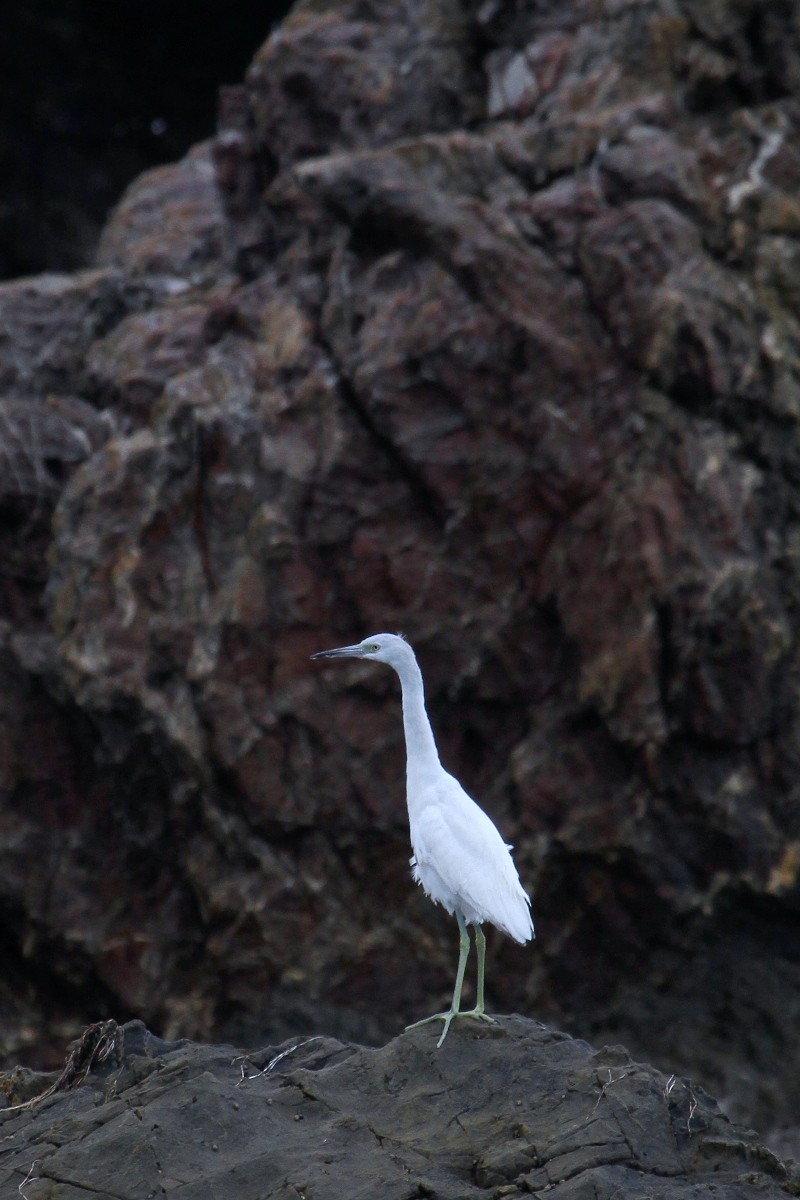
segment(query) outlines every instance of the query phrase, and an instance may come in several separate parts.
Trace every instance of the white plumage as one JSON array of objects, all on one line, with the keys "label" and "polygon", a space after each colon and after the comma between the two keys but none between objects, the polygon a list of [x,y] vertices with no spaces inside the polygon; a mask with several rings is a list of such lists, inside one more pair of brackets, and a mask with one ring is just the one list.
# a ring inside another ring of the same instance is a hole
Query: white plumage
[{"label": "white plumage", "polygon": [[528,942],[533,932],[528,897],[521,884],[507,845],[491,820],[467,794],[455,778],[444,773],[441,782],[422,797],[419,810],[410,823],[413,858],[413,875],[431,899],[441,904],[452,914],[459,908],[468,925],[489,921],[519,943]]},{"label": "white plumage", "polygon": [[[442,767],[425,707],[422,677],[413,649],[401,636],[383,633],[365,639],[361,643],[318,653],[312,657],[359,657],[386,663],[395,669],[401,681],[407,758],[407,799],[413,856],[411,860],[414,880],[420,883],[427,895],[457,917],[460,933],[460,957],[451,1009],[417,1024],[442,1018],[445,1027],[437,1045],[442,1045],[455,1015],[491,1020],[484,1012],[484,966],[485,942],[480,923],[488,921],[521,944],[534,937],[529,898],[521,884],[509,850],[491,819],[468,795],[457,780]],[[470,943],[466,925],[474,925],[478,963],[477,1003],[474,1009],[461,1013],[459,1002]]]}]

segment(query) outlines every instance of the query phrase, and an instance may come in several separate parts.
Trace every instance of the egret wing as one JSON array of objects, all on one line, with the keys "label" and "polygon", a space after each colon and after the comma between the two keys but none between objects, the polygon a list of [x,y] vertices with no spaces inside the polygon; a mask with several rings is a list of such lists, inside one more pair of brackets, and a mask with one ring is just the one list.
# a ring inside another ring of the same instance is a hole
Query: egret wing
[{"label": "egret wing", "polygon": [[508,847],[491,819],[467,794],[453,776],[445,775],[416,799],[411,827],[413,849],[419,867],[430,866],[454,896],[467,920],[489,921],[520,942],[527,941],[533,935],[529,909],[530,901],[521,884]]}]

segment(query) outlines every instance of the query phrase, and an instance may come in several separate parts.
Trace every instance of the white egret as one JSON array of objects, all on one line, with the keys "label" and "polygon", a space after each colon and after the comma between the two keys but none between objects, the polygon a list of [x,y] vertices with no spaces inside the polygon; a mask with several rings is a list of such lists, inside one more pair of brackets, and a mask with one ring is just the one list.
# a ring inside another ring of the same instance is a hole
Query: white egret
[{"label": "white egret", "polygon": [[[450,1011],[431,1016],[411,1027],[440,1019],[445,1025],[437,1045],[441,1047],[454,1017],[465,1016],[492,1022],[484,1010],[485,938],[480,924],[487,920],[519,943],[527,943],[534,935],[529,898],[522,886],[508,846],[489,817],[442,766],[426,710],[422,675],[412,648],[402,636],[384,633],[371,636],[359,643],[314,654],[313,659],[351,657],[383,662],[394,668],[400,678],[407,757],[407,802],[411,837],[413,877],[435,903],[439,903],[457,919],[460,936],[460,954]],[[475,1008],[464,1012],[460,1010],[461,993],[470,944],[467,926],[474,925],[477,957],[477,988]]]}]

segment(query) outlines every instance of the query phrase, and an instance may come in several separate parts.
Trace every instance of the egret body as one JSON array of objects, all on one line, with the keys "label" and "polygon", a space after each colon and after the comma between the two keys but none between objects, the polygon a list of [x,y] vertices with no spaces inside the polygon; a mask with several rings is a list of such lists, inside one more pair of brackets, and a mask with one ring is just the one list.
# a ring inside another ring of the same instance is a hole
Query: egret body
[{"label": "egret body", "polygon": [[[407,756],[407,796],[414,880],[421,884],[426,894],[457,918],[460,936],[460,954],[451,1008],[416,1024],[442,1019],[445,1025],[437,1046],[442,1046],[453,1018],[461,1015],[491,1022],[484,1010],[485,937],[480,925],[487,920],[519,943],[527,943],[534,935],[529,898],[521,884],[509,850],[493,822],[441,765],[431,725],[426,712],[422,675],[411,646],[401,636],[384,633],[369,637],[357,644],[320,652],[312,658],[354,657],[385,663],[395,669],[401,681],[403,718]],[[470,944],[467,926],[474,925],[478,970],[475,1008],[462,1013],[460,1007],[461,993]]]}]

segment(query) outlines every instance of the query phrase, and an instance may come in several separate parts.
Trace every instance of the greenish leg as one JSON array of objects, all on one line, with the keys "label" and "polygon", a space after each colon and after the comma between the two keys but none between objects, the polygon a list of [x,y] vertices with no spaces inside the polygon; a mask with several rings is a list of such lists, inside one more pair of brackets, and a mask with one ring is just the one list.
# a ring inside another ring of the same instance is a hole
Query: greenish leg
[{"label": "greenish leg", "polygon": [[460,937],[460,946],[459,961],[450,1012],[445,1015],[443,1031],[437,1045],[438,1049],[444,1041],[453,1017],[459,1014],[462,989],[466,965],[470,948],[470,940],[468,931],[462,914],[457,909],[456,914],[459,927]]},{"label": "greenish leg", "polygon": [[485,938],[479,925],[475,927],[475,936],[478,961],[477,1005],[475,1009],[465,1013],[460,1012],[460,1006],[465,970],[470,948],[469,934],[463,915],[456,909],[460,938],[460,947],[458,967],[451,1005],[449,1012],[439,1013],[408,1026],[409,1030],[436,1020],[443,1020],[444,1028],[437,1044],[437,1048],[441,1047],[447,1035],[452,1020],[457,1016],[470,1016],[494,1023],[492,1018],[484,1014],[484,984]]},{"label": "greenish leg", "polygon": [[477,981],[476,1004],[475,1008],[460,1015],[469,1016],[491,1023],[497,1023],[485,1013],[484,990],[485,966],[485,949],[486,945],[485,936],[480,925],[475,926],[475,937],[477,956]]},{"label": "greenish leg", "polygon": [[485,938],[481,926],[476,926],[475,935],[478,968],[477,981],[476,1011],[483,1014],[485,1006],[484,1001],[485,954]]}]

